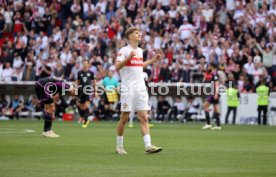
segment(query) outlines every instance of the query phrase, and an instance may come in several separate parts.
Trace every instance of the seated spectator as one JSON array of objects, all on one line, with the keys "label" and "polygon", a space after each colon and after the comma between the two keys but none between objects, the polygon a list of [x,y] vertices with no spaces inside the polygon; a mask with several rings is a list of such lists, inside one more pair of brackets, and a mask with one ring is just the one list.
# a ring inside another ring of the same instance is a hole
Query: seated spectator
[{"label": "seated spectator", "polygon": [[177,97],[175,102],[169,114],[168,121],[175,121],[179,118],[178,115],[183,115],[185,108],[184,104],[181,100],[181,97]]},{"label": "seated spectator", "polygon": [[6,63],[5,64],[5,69],[3,69],[1,78],[3,82],[7,82],[12,81],[13,69],[11,67],[10,63],[8,62]]},{"label": "seated spectator", "polygon": [[165,117],[166,116],[168,112],[171,107],[167,100],[165,100],[163,96],[159,96],[158,98],[157,109],[157,121],[164,121]]},{"label": "seated spectator", "polygon": [[15,66],[14,71],[12,75],[12,81],[22,81],[23,73],[22,67],[16,67]]},{"label": "seated spectator", "polygon": [[39,101],[35,95],[31,95],[27,101],[26,99],[26,102],[24,104],[24,109],[31,112],[37,112],[42,111],[40,108]]},{"label": "seated spectator", "polygon": [[24,106],[24,105],[19,95],[14,95],[14,99],[11,101],[9,106],[9,110],[11,114],[11,119],[14,119],[14,117],[17,119],[19,119],[19,113],[23,110]]},{"label": "seated spectator", "polygon": [[55,117],[58,118],[62,118],[62,116],[65,112],[65,110],[68,106],[68,105],[65,101],[63,97],[61,97],[58,93],[56,96],[55,94],[54,100],[55,106],[56,104]]},{"label": "seated spectator", "polygon": [[200,105],[200,104],[197,99],[196,99],[193,97],[188,97],[187,100],[187,105],[185,109],[186,110],[185,115],[185,121],[183,118],[184,123],[186,121],[190,121],[193,114],[194,115],[198,114],[199,109]]},{"label": "seated spectator", "polygon": [[5,116],[7,111],[8,111],[8,105],[9,107],[8,102],[6,99],[5,95],[3,93],[1,96],[0,104],[1,118],[5,118],[4,119],[8,117]]}]

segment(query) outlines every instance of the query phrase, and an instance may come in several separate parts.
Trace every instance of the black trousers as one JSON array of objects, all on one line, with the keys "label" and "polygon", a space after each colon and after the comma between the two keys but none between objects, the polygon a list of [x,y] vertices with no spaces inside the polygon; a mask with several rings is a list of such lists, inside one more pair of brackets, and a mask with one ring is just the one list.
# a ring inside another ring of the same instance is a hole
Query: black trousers
[{"label": "black trousers", "polygon": [[225,120],[225,124],[228,124],[228,119],[231,112],[233,111],[233,115],[232,124],[235,124],[236,119],[237,107],[230,107],[228,106],[227,112]]},{"label": "black trousers", "polygon": [[266,106],[258,106],[258,124],[261,125],[262,124],[261,121],[261,114],[263,111],[263,125],[267,125],[267,113],[268,107]]}]

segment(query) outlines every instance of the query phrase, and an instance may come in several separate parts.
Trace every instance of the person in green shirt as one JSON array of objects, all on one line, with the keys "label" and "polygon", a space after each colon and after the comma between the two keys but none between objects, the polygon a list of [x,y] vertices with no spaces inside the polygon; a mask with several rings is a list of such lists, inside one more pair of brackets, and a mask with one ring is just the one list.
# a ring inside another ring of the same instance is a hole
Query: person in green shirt
[{"label": "person in green shirt", "polygon": [[226,116],[225,120],[225,124],[228,124],[228,119],[231,112],[233,112],[233,115],[232,124],[235,124],[236,122],[236,120],[237,108],[239,104],[239,100],[240,96],[239,91],[237,89],[237,85],[235,83],[231,82],[229,83],[233,83],[233,86],[229,85],[229,88],[227,90],[227,105],[228,107]]},{"label": "person in green shirt", "polygon": [[[260,87],[259,85],[256,89],[256,93],[258,94],[258,98],[257,102],[258,106],[258,123],[260,126],[263,122],[263,125],[267,125],[267,113],[269,101],[269,87],[268,87],[264,84],[266,83],[265,79],[262,79],[260,82]],[[261,123],[261,114],[263,111],[263,120]]]}]

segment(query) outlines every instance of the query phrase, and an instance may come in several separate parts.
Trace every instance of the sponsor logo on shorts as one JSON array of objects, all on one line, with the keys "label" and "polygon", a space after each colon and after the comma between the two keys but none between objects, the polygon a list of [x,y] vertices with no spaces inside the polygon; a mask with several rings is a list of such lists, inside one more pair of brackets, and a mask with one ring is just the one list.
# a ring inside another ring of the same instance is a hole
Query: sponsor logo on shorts
[{"label": "sponsor logo on shorts", "polygon": [[128,106],[125,102],[123,105],[123,109],[127,109],[128,107]]}]

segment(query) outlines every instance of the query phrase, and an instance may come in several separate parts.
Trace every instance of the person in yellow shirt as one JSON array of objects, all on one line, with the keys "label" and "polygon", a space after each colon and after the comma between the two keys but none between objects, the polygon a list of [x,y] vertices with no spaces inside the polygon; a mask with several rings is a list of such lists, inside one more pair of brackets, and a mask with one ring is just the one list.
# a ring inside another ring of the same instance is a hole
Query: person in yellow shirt
[{"label": "person in yellow shirt", "polygon": [[225,120],[225,124],[228,124],[228,119],[231,112],[233,112],[233,115],[232,124],[235,124],[236,122],[236,120],[237,108],[239,104],[239,100],[240,96],[238,89],[237,91],[237,86],[236,84],[232,82],[230,82],[234,84],[233,85],[229,85],[229,88],[227,90],[227,105],[228,107],[226,116]]},{"label": "person in yellow shirt", "polygon": [[[258,98],[257,102],[258,106],[258,123],[260,126],[263,122],[263,125],[267,125],[267,113],[269,101],[269,86],[268,88],[265,84],[265,79],[262,79],[259,86],[256,89],[256,93],[258,94]],[[263,120],[261,123],[261,114],[263,111]]]}]

